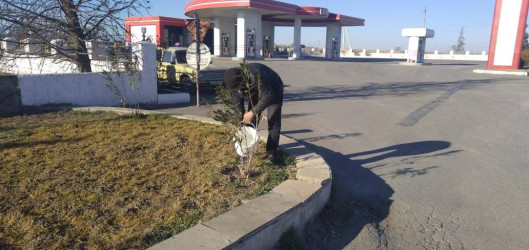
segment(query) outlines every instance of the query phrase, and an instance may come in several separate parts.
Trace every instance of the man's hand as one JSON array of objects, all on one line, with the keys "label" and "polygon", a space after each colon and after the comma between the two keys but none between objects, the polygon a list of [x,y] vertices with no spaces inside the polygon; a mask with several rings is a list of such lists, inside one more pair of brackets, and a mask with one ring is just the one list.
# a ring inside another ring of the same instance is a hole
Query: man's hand
[{"label": "man's hand", "polygon": [[252,123],[252,121],[253,121],[255,117],[255,113],[252,111],[248,111],[250,112],[246,112],[243,117],[243,123],[248,124]]}]

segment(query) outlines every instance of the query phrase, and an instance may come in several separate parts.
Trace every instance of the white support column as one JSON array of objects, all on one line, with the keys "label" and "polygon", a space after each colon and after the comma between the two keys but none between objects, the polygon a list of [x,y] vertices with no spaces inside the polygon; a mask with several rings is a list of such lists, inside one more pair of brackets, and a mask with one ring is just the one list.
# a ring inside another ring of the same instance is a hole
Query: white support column
[{"label": "white support column", "polygon": [[[239,10],[237,13],[237,59],[248,58],[261,58],[262,52],[262,16],[260,12],[249,10]],[[252,37],[252,45],[249,44],[250,37]]]},{"label": "white support column", "polygon": [[229,18],[226,22],[227,27],[226,31],[227,31],[230,37],[229,39],[230,43],[229,50],[230,48],[230,52],[228,56],[236,56],[237,52],[236,44],[237,44],[236,38],[237,36],[237,32],[235,24],[236,24],[237,20],[238,19],[233,18]]},{"label": "white support column", "polygon": [[420,63],[418,62],[419,50],[419,37],[409,37],[407,53],[407,62],[410,63]]},{"label": "white support column", "polygon": [[341,25],[339,24],[328,24],[327,27],[326,43],[325,56],[327,58],[331,58],[331,59],[340,57],[340,51],[341,43],[340,45],[341,35]]},{"label": "white support column", "polygon": [[275,56],[275,27],[273,24],[271,27],[271,45],[270,43],[271,49],[271,56]]},{"label": "white support column", "polygon": [[274,39],[275,35],[275,27],[272,23],[264,22],[263,23],[262,28],[263,48],[263,52],[262,56],[264,57],[268,57],[268,54],[265,53],[266,45],[265,43],[267,39],[268,41],[268,47],[269,51],[268,51],[270,56],[273,56],[275,51]]},{"label": "white support column", "polygon": [[246,46],[246,26],[245,11],[241,10],[240,9],[237,13],[237,39],[236,58],[240,59],[244,59],[246,56],[246,50],[245,52]]},{"label": "white support column", "polygon": [[213,20],[214,24],[214,39],[213,37],[214,56],[221,56],[221,33],[222,33],[221,26],[221,18],[217,17],[216,16]]},{"label": "white support column", "polygon": [[255,58],[262,59],[263,51],[263,44],[262,25],[262,16],[260,13],[256,13],[255,16],[254,23],[255,21],[255,30],[256,42],[255,40],[256,46],[256,53]]},{"label": "white support column", "polygon": [[296,16],[294,23],[294,45],[292,59],[300,59],[301,57],[301,18],[297,17]]},{"label": "white support column", "polygon": [[[236,54],[235,41],[236,32],[235,27],[235,19],[233,18],[216,17],[214,20],[214,56],[233,56]],[[223,43],[223,37],[228,37],[228,49],[224,48]]]}]

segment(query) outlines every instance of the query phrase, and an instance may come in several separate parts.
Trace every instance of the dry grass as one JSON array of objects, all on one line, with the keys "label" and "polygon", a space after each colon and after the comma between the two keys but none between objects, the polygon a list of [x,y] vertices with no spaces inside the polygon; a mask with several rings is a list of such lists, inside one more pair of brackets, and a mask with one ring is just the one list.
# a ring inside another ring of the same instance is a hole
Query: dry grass
[{"label": "dry grass", "polygon": [[0,119],[0,237],[0,248],[30,249],[71,248],[101,249],[116,248],[145,248],[193,225],[202,220],[207,220],[240,204],[241,200],[253,197],[268,191],[275,185],[288,178],[290,168],[267,165],[262,162],[263,155],[258,155],[254,174],[249,183],[244,184],[237,175],[234,149],[226,130],[220,127],[195,122],[178,120],[163,116],[146,116],[139,119],[110,113],[59,112]]}]

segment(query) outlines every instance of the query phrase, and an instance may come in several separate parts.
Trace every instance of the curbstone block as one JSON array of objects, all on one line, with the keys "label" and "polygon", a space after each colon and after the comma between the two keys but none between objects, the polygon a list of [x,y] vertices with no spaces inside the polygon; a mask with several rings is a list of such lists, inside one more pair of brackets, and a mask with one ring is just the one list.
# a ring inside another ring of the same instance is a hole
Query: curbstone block
[{"label": "curbstone block", "polygon": [[274,188],[271,193],[273,194],[277,194],[286,199],[292,200],[298,203],[302,203],[304,202],[318,191],[322,186],[319,184],[312,183],[295,180],[287,180]]},{"label": "curbstone block", "polygon": [[[267,206],[262,207],[251,205],[251,201],[233,209],[206,222],[202,223],[202,224],[231,238],[239,239],[269,223],[292,207],[292,204],[271,203],[272,199]],[[277,206],[275,208],[271,206]]]},{"label": "curbstone block", "polygon": [[231,238],[215,230],[201,224],[195,226],[180,233],[149,248],[149,249],[154,250],[177,249],[222,249],[236,241],[238,239]]},{"label": "curbstone block", "polygon": [[322,157],[319,157],[315,158],[310,158],[306,160],[300,160],[297,164],[298,169],[307,168],[320,168],[329,169],[329,167],[328,165]]},{"label": "curbstone block", "polygon": [[307,181],[313,183],[321,184],[323,182],[331,178],[331,173],[330,169],[320,168],[299,168],[297,174],[297,178],[298,180]]}]

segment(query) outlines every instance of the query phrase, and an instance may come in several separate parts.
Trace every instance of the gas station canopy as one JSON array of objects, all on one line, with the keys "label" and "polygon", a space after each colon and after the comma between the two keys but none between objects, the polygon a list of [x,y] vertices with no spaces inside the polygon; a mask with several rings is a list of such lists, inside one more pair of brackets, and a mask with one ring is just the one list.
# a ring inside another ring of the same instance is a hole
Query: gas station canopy
[{"label": "gas station canopy", "polygon": [[184,12],[187,17],[194,17],[197,13],[200,18],[208,18],[212,20],[214,25],[214,46],[215,56],[234,56],[238,59],[247,58],[261,58],[274,56],[279,48],[274,46],[275,26],[289,26],[294,28],[293,37],[293,47],[289,55],[289,59],[298,59],[302,58],[301,27],[326,27],[325,48],[325,58],[340,58],[340,42],[342,27],[347,26],[364,26],[365,20],[358,18],[332,13],[326,8],[318,7],[300,6],[283,2],[270,0],[190,0],[185,5]]},{"label": "gas station canopy", "polygon": [[299,6],[278,1],[266,0],[232,0],[228,1],[224,0],[192,0],[185,4],[185,14],[193,18],[195,10],[202,18],[227,17],[236,17],[239,10],[255,10],[261,13],[263,21],[269,22],[276,26],[293,26],[296,18],[300,18],[302,26],[307,27],[324,27],[328,24],[335,23],[344,26],[364,26],[364,19],[346,16],[329,12],[327,8],[317,7]]}]

